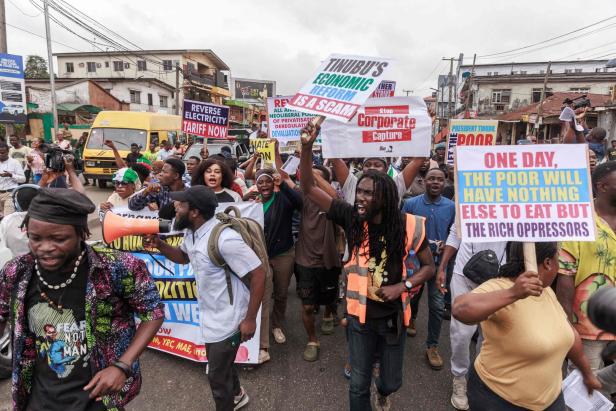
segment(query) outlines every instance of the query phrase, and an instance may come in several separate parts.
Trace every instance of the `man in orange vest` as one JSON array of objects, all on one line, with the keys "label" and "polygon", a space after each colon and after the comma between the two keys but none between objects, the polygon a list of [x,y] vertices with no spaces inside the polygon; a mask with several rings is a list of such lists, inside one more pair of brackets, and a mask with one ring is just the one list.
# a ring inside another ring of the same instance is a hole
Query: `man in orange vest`
[{"label": "man in orange vest", "polygon": [[[354,205],[335,199],[316,186],[312,174],[312,146],[319,133],[319,127],[309,124],[302,132],[302,145],[300,169],[304,194],[327,213],[327,217],[345,229],[350,258],[344,269],[348,273],[347,290],[348,338],[350,355],[351,373],[349,393],[351,411],[372,410],[370,399],[370,390],[373,363],[376,355],[380,357],[380,373],[376,380],[377,394],[374,399],[374,409],[379,410],[390,410],[389,395],[401,388],[405,335],[410,319],[410,290],[433,277],[435,272],[434,261],[425,237],[424,218],[400,213],[397,186],[387,174],[371,170],[364,173],[357,183]],[[412,276],[407,277],[405,262],[407,255],[412,262],[409,270]]]}]

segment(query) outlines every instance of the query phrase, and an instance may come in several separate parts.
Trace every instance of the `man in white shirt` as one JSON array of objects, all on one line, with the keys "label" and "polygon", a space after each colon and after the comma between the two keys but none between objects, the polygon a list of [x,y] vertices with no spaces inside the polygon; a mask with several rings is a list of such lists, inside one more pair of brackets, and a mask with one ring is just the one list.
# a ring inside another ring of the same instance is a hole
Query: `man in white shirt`
[{"label": "man in white shirt", "polygon": [[170,156],[175,154],[172,150],[172,146],[170,142],[166,141],[165,143],[164,141],[164,147],[157,154],[157,159],[160,160],[164,161],[170,157]]},{"label": "man in white shirt", "polygon": [[66,135],[62,132],[58,132],[56,136],[57,140],[57,146],[63,150],[71,150],[71,144],[70,140],[65,139]]},{"label": "man in white shirt", "polygon": [[9,148],[7,144],[3,142],[0,142],[0,211],[2,211],[4,216],[5,216],[15,211],[11,198],[12,190],[22,183],[25,183],[25,177],[23,169],[20,163],[16,160],[9,158]]},{"label": "man in white shirt", "polygon": [[[227,277],[224,269],[211,262],[208,255],[208,243],[212,230],[218,223],[214,215],[218,203],[215,193],[205,186],[197,185],[184,191],[171,193],[176,212],[175,229],[185,231],[184,241],[180,247],[173,247],[163,241],[157,236],[148,236],[146,243],[159,249],[164,256],[177,263],[183,264],[190,263],[193,269],[198,292],[197,298],[202,336],[205,341],[209,367],[208,378],[216,406],[216,411],[230,411],[239,409],[248,403],[248,396],[240,384],[239,377],[234,362],[240,343],[252,339],[256,329],[256,317],[264,294],[265,280],[265,272],[261,261],[254,252],[234,229],[225,229],[221,232],[218,243],[219,251],[233,274],[230,276],[233,299],[231,303],[227,287]],[[243,283],[242,278],[250,273],[250,290]]]},{"label": "man in white shirt", "polygon": [[[451,227],[437,272],[437,281],[444,282],[445,275],[450,259],[455,256],[455,263],[450,285],[452,304],[457,296],[470,292],[478,286],[466,277],[463,273],[464,268],[473,255],[484,250],[493,250],[500,262],[506,261],[506,242],[496,242],[476,243],[462,242],[456,232],[456,224]],[[458,410],[468,410],[469,406],[466,391],[467,384],[466,377],[468,373],[470,364],[470,345],[473,336],[478,329],[477,325],[467,325],[457,320],[452,316],[450,322],[451,362],[451,371],[453,375],[453,392],[451,398],[452,405]],[[478,352],[482,342],[478,341],[476,351]]]}]

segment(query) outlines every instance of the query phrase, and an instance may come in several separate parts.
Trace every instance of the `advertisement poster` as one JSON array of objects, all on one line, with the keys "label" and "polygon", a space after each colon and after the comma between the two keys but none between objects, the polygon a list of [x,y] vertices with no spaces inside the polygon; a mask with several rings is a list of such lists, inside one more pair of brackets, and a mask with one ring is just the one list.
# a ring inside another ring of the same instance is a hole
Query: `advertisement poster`
[{"label": "advertisement poster", "polygon": [[587,149],[578,145],[525,145],[521,146],[509,146],[479,147],[457,146],[455,159],[457,222],[458,231],[464,241],[475,242],[510,241],[595,241],[594,212]]},{"label": "advertisement poster", "polygon": [[241,100],[255,100],[264,101],[267,99],[276,95],[276,83],[273,81],[258,80],[235,78],[233,87],[234,93],[234,99]]},{"label": "advertisement poster", "polygon": [[495,145],[497,136],[498,120],[485,120],[463,119],[451,119],[449,135],[447,141],[447,164],[454,164],[454,150],[456,146],[490,146]]},{"label": "advertisement poster", "polygon": [[27,115],[24,76],[24,67],[22,55],[0,54],[0,123],[12,123],[25,124]]},{"label": "advertisement poster", "polygon": [[302,128],[306,126],[309,121],[314,117],[314,115],[298,111],[292,110],[287,107],[288,103],[292,97],[282,97],[268,98],[267,102],[269,131],[270,138],[276,138],[279,142],[284,143],[291,141],[299,141]]},{"label": "advertisement poster", "polygon": [[186,133],[209,138],[227,138],[228,123],[229,117],[229,107],[203,102],[184,100],[183,104],[182,123],[182,131]]},{"label": "advertisement poster", "polygon": [[371,98],[377,98],[394,97],[395,93],[396,82],[394,81],[383,80],[379,85],[376,90],[372,93]]},{"label": "advertisement poster", "polygon": [[391,64],[391,59],[348,55],[332,54],[323,61],[321,65],[310,79],[288,103],[288,108],[316,115],[320,115],[340,121],[347,122],[354,116],[360,106],[364,104],[386,75]]},{"label": "advertisement poster", "polygon": [[[207,362],[207,355],[200,331],[196,284],[193,271],[190,264],[183,265],[172,262],[156,252],[145,252],[141,246],[141,236],[127,236],[113,242],[109,247],[126,251],[131,251],[134,256],[144,261],[155,282],[161,298],[165,305],[165,321],[148,347],[191,360],[201,362]],[[240,345],[236,359],[237,363],[253,364],[258,363],[260,323],[260,313],[257,317],[257,327],[254,338]],[[224,212],[227,206],[236,206],[243,217],[254,218],[262,224],[264,220],[262,204],[247,202],[240,203],[221,203],[216,212]],[[130,210],[126,207],[117,207],[112,210],[115,214],[133,218],[157,218],[157,212],[146,210],[135,212]],[[184,236],[180,233],[171,233],[167,241],[178,247]],[[129,249],[123,249],[124,246],[129,246]]]},{"label": "advertisement poster", "polygon": [[431,120],[424,101],[419,97],[370,98],[358,111],[356,116],[348,123],[343,123],[327,119],[323,124],[321,133],[323,154],[324,158],[383,157],[416,156],[429,156],[431,140]]}]

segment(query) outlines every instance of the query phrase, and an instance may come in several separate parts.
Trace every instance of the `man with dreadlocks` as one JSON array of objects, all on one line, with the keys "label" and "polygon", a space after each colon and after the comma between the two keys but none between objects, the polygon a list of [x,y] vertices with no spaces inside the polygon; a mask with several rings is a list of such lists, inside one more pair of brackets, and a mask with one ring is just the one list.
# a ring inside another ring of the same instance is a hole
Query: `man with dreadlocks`
[{"label": "man with dreadlocks", "polygon": [[[42,188],[32,200],[23,224],[27,231],[31,252],[9,261],[0,273],[0,335],[4,329],[6,322],[10,320],[13,345],[12,393],[14,410],[75,410],[88,411],[119,410],[138,394],[141,383],[138,359],[163,323],[164,306],[160,301],[159,294],[144,262],[127,253],[91,247],[84,242],[88,236],[87,216],[95,210],[95,206],[85,195],[74,190]],[[139,328],[134,325],[136,315],[141,321]]]},{"label": "man with dreadlocks", "polygon": [[[384,173],[368,169],[357,182],[354,206],[342,200],[335,200],[315,185],[312,173],[312,146],[319,133],[319,127],[309,124],[302,132],[302,145],[300,169],[304,194],[327,213],[327,217],[345,229],[350,258],[344,269],[348,274],[347,292],[348,336],[351,369],[350,394],[350,410],[371,410],[370,395],[373,362],[376,354],[381,357],[380,374],[376,381],[377,392],[374,403],[376,410],[390,410],[389,395],[399,389],[402,383],[402,374],[405,333],[404,327],[408,326],[410,318],[409,292],[413,287],[430,279],[435,273],[434,262],[425,237],[424,218],[400,213],[399,198],[395,183]],[[413,275],[407,279],[404,261],[409,254],[417,257],[419,267],[412,267]]]}]

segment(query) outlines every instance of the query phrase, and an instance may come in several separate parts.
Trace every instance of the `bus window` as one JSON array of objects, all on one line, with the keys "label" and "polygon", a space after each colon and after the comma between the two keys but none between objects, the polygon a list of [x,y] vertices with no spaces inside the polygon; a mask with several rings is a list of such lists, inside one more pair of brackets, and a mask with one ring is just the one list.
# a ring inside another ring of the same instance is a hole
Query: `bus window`
[{"label": "bus window", "polygon": [[157,147],[159,144],[159,136],[158,132],[151,132],[150,135],[150,144],[155,144]]}]

